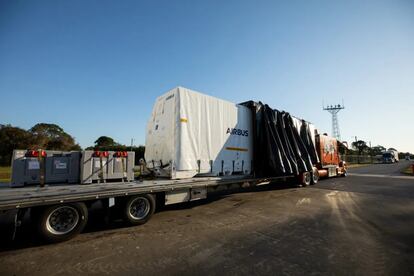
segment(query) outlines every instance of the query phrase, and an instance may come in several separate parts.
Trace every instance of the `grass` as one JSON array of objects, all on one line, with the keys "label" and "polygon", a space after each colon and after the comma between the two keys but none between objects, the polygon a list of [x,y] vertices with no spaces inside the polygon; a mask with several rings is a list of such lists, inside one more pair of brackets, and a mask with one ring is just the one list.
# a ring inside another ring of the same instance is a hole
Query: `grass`
[{"label": "grass", "polygon": [[350,168],[355,168],[367,166],[372,165],[372,163],[359,164],[355,163],[349,164],[348,162],[347,167]]},{"label": "grass", "polygon": [[9,166],[5,167],[0,167],[0,182],[10,182],[11,176],[11,167]]},{"label": "grass", "polygon": [[409,166],[401,171],[402,173],[410,175],[413,175],[412,165]]}]

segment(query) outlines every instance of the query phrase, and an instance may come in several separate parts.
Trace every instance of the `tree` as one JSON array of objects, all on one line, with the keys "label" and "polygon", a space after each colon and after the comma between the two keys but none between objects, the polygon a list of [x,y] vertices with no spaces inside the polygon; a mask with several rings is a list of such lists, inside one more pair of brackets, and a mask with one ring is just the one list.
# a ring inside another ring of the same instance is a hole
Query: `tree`
[{"label": "tree", "polygon": [[407,155],[408,156],[410,157],[413,155],[409,152],[404,152],[406,153],[400,152],[399,152],[398,156],[399,154],[399,159],[405,159]]},{"label": "tree", "polygon": [[[359,140],[354,142],[353,141],[352,145],[358,152],[358,165],[360,162],[360,155],[369,148],[366,143],[365,141]],[[372,157],[371,158],[372,160]]]},{"label": "tree", "polygon": [[75,150],[81,150],[80,146],[75,142],[74,138],[67,133],[59,126],[55,124],[39,123],[32,127],[29,131],[33,134],[34,142],[36,148],[39,148],[51,150],[60,150],[64,151]]},{"label": "tree", "polygon": [[359,155],[362,155],[363,152],[369,148],[366,143],[365,141],[359,140],[354,142],[353,141],[352,146],[357,149]]},{"label": "tree", "polygon": [[131,151],[135,152],[135,165],[138,165],[141,158],[144,158],[145,148],[144,146],[128,146],[120,144],[114,141],[111,137],[105,136],[101,136],[94,142],[95,144],[96,145],[87,147],[86,150],[90,150],[111,151]]},{"label": "tree", "polygon": [[375,155],[381,155],[386,149],[386,148],[380,145],[379,145],[372,147],[372,154]]},{"label": "tree", "polygon": [[101,136],[94,142],[95,144],[95,148],[110,147],[118,145],[119,144],[115,142],[113,138],[106,136]]},{"label": "tree", "polygon": [[14,149],[25,149],[33,147],[33,135],[29,132],[23,129],[9,125],[2,125],[0,128],[0,165],[10,165],[12,153]]},{"label": "tree", "polygon": [[12,153],[14,149],[36,149],[59,150],[65,151],[74,150],[81,150],[81,147],[75,142],[74,138],[67,133],[60,127],[54,124],[39,123],[32,127],[29,131],[9,125],[0,124],[0,165],[9,165],[11,160]]},{"label": "tree", "polygon": [[139,160],[142,159],[144,159],[145,150],[145,146],[140,146],[136,147],[133,147],[132,149],[135,153],[135,163],[136,165],[139,164]]},{"label": "tree", "polygon": [[387,150],[392,151],[398,151],[394,148],[390,148]]}]

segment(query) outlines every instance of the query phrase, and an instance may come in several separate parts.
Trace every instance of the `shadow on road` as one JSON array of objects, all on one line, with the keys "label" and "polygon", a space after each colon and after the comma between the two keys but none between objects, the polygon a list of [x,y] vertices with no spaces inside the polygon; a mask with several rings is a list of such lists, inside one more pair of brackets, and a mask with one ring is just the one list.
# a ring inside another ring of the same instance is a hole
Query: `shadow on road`
[{"label": "shadow on road", "polygon": [[[30,218],[30,210],[25,214],[21,226],[15,229],[14,224],[14,219],[15,211],[10,211],[0,216],[0,252],[10,251],[20,249],[43,246],[46,243],[37,236],[35,224]],[[230,196],[235,193],[264,192],[271,190],[292,189],[298,188],[286,183],[271,183],[273,184],[247,188],[238,188],[221,191],[217,191],[210,193],[207,199],[183,203],[164,206],[161,205],[157,207],[157,212],[192,209],[198,206],[221,200]],[[102,207],[101,203],[97,203],[92,206],[89,211],[89,216],[87,225],[81,235],[87,233],[103,232],[118,229],[125,229],[131,227],[120,219],[112,217],[108,210]]]}]

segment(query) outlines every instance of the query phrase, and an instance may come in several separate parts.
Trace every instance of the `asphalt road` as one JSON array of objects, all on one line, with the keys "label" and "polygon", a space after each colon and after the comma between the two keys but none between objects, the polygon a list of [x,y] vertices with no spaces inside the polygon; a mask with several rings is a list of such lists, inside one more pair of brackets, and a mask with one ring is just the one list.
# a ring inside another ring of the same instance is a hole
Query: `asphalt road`
[{"label": "asphalt road", "polygon": [[370,174],[368,175],[376,174],[390,176],[401,176],[401,170],[402,170],[408,166],[409,166],[410,162],[405,160],[403,160],[398,163],[394,164],[376,164],[373,166],[363,167],[359,167],[351,169],[351,173],[356,174]]},{"label": "asphalt road", "polygon": [[0,275],[65,275],[69,274],[176,275],[204,274],[219,275],[283,274],[294,275],[314,274],[365,275],[414,275],[414,178],[401,176],[399,172],[406,162],[400,164],[376,165],[354,169],[349,177],[323,180],[316,185],[307,188],[271,187],[262,187],[252,191],[230,194],[215,195],[208,200],[169,207],[158,213],[144,226],[126,227],[116,222],[104,223],[100,214],[92,214],[88,230],[73,240],[61,244],[45,245],[39,244],[31,234],[30,226],[18,233],[18,242],[5,247],[0,254]]}]

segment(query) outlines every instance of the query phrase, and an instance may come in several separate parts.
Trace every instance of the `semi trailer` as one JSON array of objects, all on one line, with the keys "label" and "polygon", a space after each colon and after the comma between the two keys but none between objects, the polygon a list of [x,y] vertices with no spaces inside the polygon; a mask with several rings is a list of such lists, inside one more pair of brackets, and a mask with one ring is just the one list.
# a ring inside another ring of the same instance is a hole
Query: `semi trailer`
[{"label": "semi trailer", "polygon": [[[58,161],[47,161],[48,152],[28,150],[13,161],[15,185],[0,188],[0,213],[13,215],[14,228],[18,227],[25,215],[30,216],[42,238],[50,243],[68,240],[82,231],[88,221],[88,209],[97,202],[101,203],[110,213],[132,225],[145,224],[154,213],[157,206],[205,199],[211,193],[224,190],[233,190],[280,182],[288,182],[302,187],[315,184],[323,177],[346,176],[346,164],[340,158],[339,150],[340,142],[324,134],[319,134],[315,126],[286,112],[276,110],[263,103],[252,101],[236,104],[205,95],[179,86],[157,98],[147,126],[145,161],[140,163],[140,177],[131,181],[129,165],[128,173],[121,162],[128,154],[123,152],[99,152],[53,153]],[[56,170],[53,163],[62,169],[68,166],[81,166],[73,169],[79,176],[78,182],[73,180],[73,172],[62,177],[46,170]],[[70,161],[64,166],[62,156],[70,156]],[[108,169],[116,167],[118,171],[109,173]],[[56,179],[71,179],[65,182],[56,182]],[[45,182],[49,174],[53,182]],[[118,161],[120,166],[109,165]]]}]

